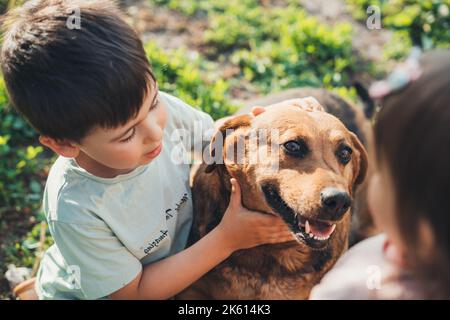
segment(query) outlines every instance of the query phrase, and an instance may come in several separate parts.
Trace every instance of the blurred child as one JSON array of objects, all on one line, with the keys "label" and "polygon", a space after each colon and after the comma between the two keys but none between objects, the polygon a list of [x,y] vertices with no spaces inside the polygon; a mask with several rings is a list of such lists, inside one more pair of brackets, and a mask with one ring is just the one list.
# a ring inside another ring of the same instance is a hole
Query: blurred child
[{"label": "blurred child", "polygon": [[403,68],[399,68],[387,80],[372,88],[372,96],[381,100],[381,109],[377,116],[375,125],[376,157],[376,172],[371,178],[369,190],[369,204],[376,224],[384,234],[370,238],[353,247],[339,260],[335,266],[312,291],[310,299],[450,299],[450,209],[448,201],[450,184],[450,50],[430,52],[417,60],[410,58]]}]

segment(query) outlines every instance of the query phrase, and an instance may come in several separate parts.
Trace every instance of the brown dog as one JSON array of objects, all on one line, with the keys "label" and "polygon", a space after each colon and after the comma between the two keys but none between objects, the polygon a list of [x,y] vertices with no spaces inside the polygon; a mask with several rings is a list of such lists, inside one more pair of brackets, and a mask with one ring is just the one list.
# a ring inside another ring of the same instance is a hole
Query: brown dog
[{"label": "brown dog", "polygon": [[[362,88],[358,89],[358,94],[365,103],[364,109],[358,105],[353,104],[346,101],[336,94],[325,89],[304,87],[306,88],[294,88],[246,102],[247,107],[241,108],[235,115],[250,113],[252,106],[267,106],[280,103],[285,100],[309,97],[314,97],[326,111],[341,120],[346,127],[355,134],[364,146],[369,156],[369,164],[375,162],[370,158],[374,156],[372,123],[370,118],[374,112],[372,102],[368,103]],[[373,172],[370,164],[367,175],[368,177],[355,193],[352,208],[352,220],[349,238],[350,246],[379,232],[375,227],[367,202],[367,191],[369,178]]]},{"label": "brown dog", "polygon": [[[213,148],[216,152],[220,150],[219,158],[224,160],[223,164],[201,165],[194,175],[193,186],[193,196],[195,217],[191,235],[191,243],[204,236],[219,223],[228,205],[230,196],[230,178],[235,177],[241,186],[243,207],[280,216],[295,234],[297,241],[273,245],[265,245],[238,251],[179,295],[180,299],[306,299],[311,289],[347,248],[350,225],[350,210],[356,185],[362,184],[367,171],[368,163],[366,150],[355,134],[349,131],[339,119],[325,112],[308,112],[294,106],[285,106],[269,110],[254,118],[246,114],[227,121],[220,129],[216,138],[223,138],[223,148]],[[257,130],[277,130],[278,135],[267,135],[265,142],[254,144],[249,137]],[[271,152],[253,162],[248,160],[263,149],[267,151],[269,146],[280,146],[277,152]],[[244,141],[243,152],[239,153],[237,144]],[[234,130],[230,135],[226,135],[227,128]]]}]

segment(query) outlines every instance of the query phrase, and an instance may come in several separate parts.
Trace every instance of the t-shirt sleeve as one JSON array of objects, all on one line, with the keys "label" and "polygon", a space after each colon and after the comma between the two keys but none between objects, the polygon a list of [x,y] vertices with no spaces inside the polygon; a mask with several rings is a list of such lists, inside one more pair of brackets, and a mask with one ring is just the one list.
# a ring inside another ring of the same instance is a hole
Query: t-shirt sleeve
[{"label": "t-shirt sleeve", "polygon": [[129,252],[120,241],[106,225],[87,225],[52,221],[51,225],[55,242],[65,261],[69,270],[73,273],[74,285],[79,287],[86,299],[96,299],[108,296],[131,282],[142,270],[142,265],[139,260]]},{"label": "t-shirt sleeve", "polygon": [[214,133],[214,121],[210,115],[189,105],[181,100],[164,92],[160,92],[160,93],[167,105],[169,115],[174,127],[170,138],[175,139],[179,136],[183,141],[187,152],[201,152],[209,143]]}]

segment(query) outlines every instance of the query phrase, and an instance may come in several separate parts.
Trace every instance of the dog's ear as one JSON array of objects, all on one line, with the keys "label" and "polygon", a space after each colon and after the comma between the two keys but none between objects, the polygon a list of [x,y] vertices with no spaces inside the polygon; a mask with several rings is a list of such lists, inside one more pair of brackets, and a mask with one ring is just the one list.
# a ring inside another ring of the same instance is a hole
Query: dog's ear
[{"label": "dog's ear", "polygon": [[211,141],[209,149],[210,151],[210,161],[212,161],[205,169],[205,173],[209,173],[213,171],[218,165],[217,160],[221,160],[220,164],[223,164],[223,146],[224,146],[227,133],[227,130],[235,130],[242,127],[250,127],[252,118],[248,113],[243,115],[237,116],[231,119],[226,121],[218,130],[214,135]]},{"label": "dog's ear", "polygon": [[358,138],[354,133],[351,133],[351,136],[354,147],[358,150],[359,154],[359,158],[357,164],[356,162],[355,169],[354,186],[358,185],[363,183],[367,173],[368,167],[368,158],[367,151]]}]

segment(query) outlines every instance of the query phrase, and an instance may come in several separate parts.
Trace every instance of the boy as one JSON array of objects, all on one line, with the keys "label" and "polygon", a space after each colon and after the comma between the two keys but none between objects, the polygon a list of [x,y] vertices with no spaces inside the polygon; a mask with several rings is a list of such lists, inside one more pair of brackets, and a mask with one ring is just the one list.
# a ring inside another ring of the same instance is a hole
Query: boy
[{"label": "boy", "polygon": [[[35,289],[40,299],[167,299],[181,291],[230,255],[233,251],[258,245],[292,240],[292,235],[281,219],[247,210],[241,206],[239,185],[232,178],[233,190],[229,206],[220,224],[199,242],[184,250],[193,216],[188,165],[173,163],[171,155],[178,142],[171,138],[178,129],[193,134],[195,123],[202,123],[204,131],[213,128],[213,121],[209,116],[192,108],[176,98],[159,91],[139,38],[121,18],[114,5],[108,1],[82,1],[42,0],[29,2],[9,15],[1,55],[1,67],[12,105],[23,114],[40,135],[39,141],[59,155],[49,174],[44,193],[43,206],[55,244],[45,253],[37,277]],[[69,28],[68,17],[75,12],[80,12],[80,28]]]}]

